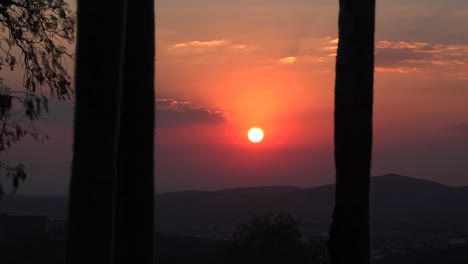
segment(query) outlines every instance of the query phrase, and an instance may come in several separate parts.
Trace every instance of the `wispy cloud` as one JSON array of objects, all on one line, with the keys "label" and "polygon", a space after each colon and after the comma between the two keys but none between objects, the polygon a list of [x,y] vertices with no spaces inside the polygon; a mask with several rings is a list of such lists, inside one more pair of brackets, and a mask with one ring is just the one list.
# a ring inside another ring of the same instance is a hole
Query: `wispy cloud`
[{"label": "wispy cloud", "polygon": [[226,53],[240,51],[244,51],[249,50],[247,46],[243,44],[237,44],[239,43],[234,44],[227,40],[223,39],[215,40],[202,41],[198,40],[178,43],[172,44],[168,46],[169,52],[174,53],[191,54],[189,53],[196,54],[211,52],[219,52]]},{"label": "wispy cloud", "polygon": [[381,72],[386,73],[384,72],[391,73],[395,73],[406,74],[419,71],[417,67],[375,67],[375,71],[377,72]]},{"label": "wispy cloud", "polygon": [[[459,44],[455,45],[401,40],[397,41],[381,40],[376,42],[375,49],[375,69],[377,73],[392,74],[404,74],[415,73],[419,76],[426,79],[431,77],[444,78],[452,80],[468,80],[468,45]],[[333,72],[334,68],[338,38],[326,37],[324,38],[308,38],[304,39],[300,49],[286,57],[280,58],[270,58],[250,56],[243,58],[248,58],[256,71],[289,65],[296,65],[300,67],[310,67],[315,71]],[[248,46],[242,43],[233,43],[226,39],[217,39],[213,40],[197,40],[175,43],[168,45],[170,55],[180,55],[179,59],[187,60],[187,56],[192,56],[190,61],[206,64],[220,62],[224,63],[231,59],[235,60],[239,58],[239,54],[248,54],[256,50],[261,50],[261,47]]]},{"label": "wispy cloud", "polygon": [[[424,78],[431,78],[431,76],[453,80],[468,80],[468,45],[462,45],[438,44],[425,42],[409,41],[394,41],[382,40],[376,42],[375,49],[375,69],[377,73],[402,74],[416,73]],[[277,60],[277,64],[289,64],[293,63],[313,65],[313,70],[323,70],[332,72],[335,61],[337,46],[339,39],[330,37],[315,39],[308,39],[308,45],[303,45],[309,47],[293,57],[288,57]]]},{"label": "wispy cloud", "polygon": [[[449,78],[464,80],[468,80],[468,45],[452,45],[436,44],[424,42],[394,41],[383,40],[376,42],[375,50],[376,60],[376,72],[382,72],[406,74],[416,72],[437,72]],[[336,38],[327,37],[323,38],[322,49],[325,53],[332,50],[336,50],[338,42]],[[328,53],[328,57],[333,57],[337,54],[332,53]]]},{"label": "wispy cloud", "polygon": [[170,48],[171,49],[190,48],[204,48],[208,47],[208,48],[225,46],[229,43],[228,42],[227,40],[221,39],[221,40],[201,41],[196,40],[196,41],[185,42],[173,44]]},{"label": "wispy cloud", "polygon": [[278,60],[278,63],[283,64],[291,64],[295,63],[297,58],[292,56],[290,56],[288,57],[282,58]]},{"label": "wispy cloud", "polygon": [[390,41],[379,41],[376,45],[376,69],[382,72],[389,72],[406,73],[418,71],[432,73],[438,73],[451,79],[468,80],[468,45],[450,45],[434,44],[422,42]]},{"label": "wispy cloud", "polygon": [[196,40],[177,43],[168,44],[164,52],[159,56],[160,60],[169,59],[172,63],[176,59],[181,61],[185,64],[188,63],[190,64],[199,63],[207,65],[210,64],[224,62],[231,59],[236,59],[241,54],[247,54],[254,48],[241,43],[232,43],[231,41],[224,39],[218,39],[216,40]]},{"label": "wispy cloud", "polygon": [[169,99],[166,98],[162,99],[156,99],[156,126],[179,126],[201,124],[209,125],[212,124],[220,124],[228,122],[230,120],[229,113],[218,109],[209,109],[199,105],[197,105],[187,101],[178,101],[174,99]]},{"label": "wispy cloud", "polygon": [[414,42],[396,41],[381,41],[377,42],[376,47],[378,49],[420,49],[429,46],[429,44],[428,43],[420,42]]}]

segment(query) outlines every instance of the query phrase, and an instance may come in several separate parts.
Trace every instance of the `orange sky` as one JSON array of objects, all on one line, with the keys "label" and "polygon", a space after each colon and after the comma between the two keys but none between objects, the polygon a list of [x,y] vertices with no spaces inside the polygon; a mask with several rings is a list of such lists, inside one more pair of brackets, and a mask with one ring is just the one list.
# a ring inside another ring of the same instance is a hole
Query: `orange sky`
[{"label": "orange sky", "polygon": [[[278,182],[270,178],[257,184],[292,184],[303,177],[297,166],[307,167],[307,163],[327,165],[308,171],[309,178],[302,178],[301,184],[314,184],[333,181],[333,100],[335,55],[336,49],[338,2],[293,0],[289,1],[216,1],[210,0],[188,1],[160,1],[157,10],[157,94],[159,98],[171,98],[178,102],[189,102],[192,106],[178,113],[181,118],[193,108],[224,112],[225,122],[218,120],[214,124],[203,119],[167,126],[163,122],[158,125],[156,141],[162,144],[233,144],[248,148],[243,155],[251,155],[250,148],[295,146],[320,151],[307,154],[310,161],[292,165],[291,155],[300,161],[305,153],[293,152],[270,160],[270,165],[281,171],[278,159],[284,161],[292,173]],[[464,26],[468,21],[468,2],[456,0],[440,1],[398,1],[379,1],[377,6],[376,47],[373,174],[396,172],[453,184],[468,184],[465,178],[467,168],[464,161],[468,155],[463,146],[468,146],[468,29]],[[254,146],[247,140],[246,133],[251,126],[261,126],[265,131],[264,142]],[[191,151],[203,156],[207,169],[225,161],[206,149],[205,156],[189,147],[180,157]],[[161,186],[175,184],[171,189],[183,183],[164,178],[173,175],[190,175],[190,171],[178,172],[172,166],[170,172],[162,173]],[[206,169],[193,176],[204,186],[223,186],[213,183],[213,179],[203,182],[200,175],[213,173]],[[225,159],[238,160],[239,153],[229,149],[235,155]],[[233,181],[240,185],[249,185],[244,181]],[[230,177],[242,177],[246,173],[240,173]],[[164,119],[165,111],[158,114]]]},{"label": "orange sky", "polygon": [[[251,126],[263,126],[270,144],[329,144],[331,140],[336,39],[337,3],[326,1],[249,1],[231,2],[205,0],[172,2],[160,1],[157,13],[157,91],[158,97],[186,101],[204,108],[226,112],[231,116],[226,126],[206,127],[198,133],[179,134],[169,133],[173,139],[167,138],[167,143],[179,140],[206,144],[206,138],[199,134],[211,133],[210,142],[240,144],[246,138],[239,138]],[[433,2],[432,6],[410,5],[415,13],[408,13],[407,6],[400,3],[379,3],[377,13],[375,97],[376,127],[377,132],[401,134],[398,138],[409,140],[438,135],[448,125],[467,122],[468,107],[464,107],[468,92],[468,31],[460,24],[455,28],[433,27],[428,35],[419,37],[410,33],[418,28],[425,32],[427,24],[417,24],[424,18],[429,19],[441,4]],[[448,18],[440,23],[452,27],[457,22],[466,21],[468,5],[464,2],[450,0],[443,6]],[[162,137],[160,141],[166,143],[166,137]],[[384,137],[377,133],[378,140]]]},{"label": "orange sky", "polygon": [[[209,0],[158,0],[156,4],[157,16],[156,26],[157,52],[156,64],[157,122],[156,137],[157,147],[156,160],[157,186],[159,191],[190,189],[216,189],[228,187],[275,184],[309,186],[333,182],[333,98],[338,6],[338,1],[320,0],[245,0],[231,1]],[[468,2],[464,0],[395,0],[377,2],[373,175],[394,172],[451,184],[468,185],[468,151]],[[52,101],[50,116],[42,124],[52,138],[47,145],[23,143],[9,153],[8,160],[22,160],[34,172],[23,188],[24,193],[66,193],[71,149],[72,104]],[[263,127],[265,134],[264,142],[254,145],[247,140],[247,129],[253,126]],[[15,71],[4,78],[10,84],[17,84],[21,74]],[[60,157],[52,163],[40,157]],[[40,182],[54,182],[46,186]]]}]

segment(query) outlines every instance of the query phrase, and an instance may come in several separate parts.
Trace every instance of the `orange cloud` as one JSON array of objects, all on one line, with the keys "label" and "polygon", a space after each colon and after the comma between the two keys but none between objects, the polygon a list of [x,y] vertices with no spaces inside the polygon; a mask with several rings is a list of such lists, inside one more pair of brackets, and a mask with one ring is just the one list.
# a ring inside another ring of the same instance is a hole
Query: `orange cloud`
[{"label": "orange cloud", "polygon": [[207,47],[217,47],[224,46],[228,44],[228,41],[221,39],[222,40],[202,41],[194,41],[178,43],[171,46],[170,49],[187,48],[196,47],[194,48]]},{"label": "orange cloud", "polygon": [[278,60],[279,63],[282,64],[291,64],[295,63],[297,58],[293,56],[288,56],[290,57],[286,57]]},{"label": "orange cloud", "polygon": [[[194,56],[199,58],[202,62],[206,62],[210,61],[212,62],[222,60],[232,55],[237,55],[240,53],[247,53],[255,49],[254,47],[247,47],[246,45],[237,43],[232,43],[224,38],[219,40],[199,41],[199,40],[183,42],[174,44],[170,44],[166,46],[167,53],[160,53],[159,58],[163,58],[167,55],[171,56],[171,60],[173,60],[175,55],[180,55],[184,56],[183,60],[187,60],[187,56]],[[191,60],[192,62],[197,61],[196,59],[192,58]]]},{"label": "orange cloud", "polygon": [[423,48],[429,46],[429,44],[428,43],[418,42],[414,42],[396,41],[378,41],[376,45],[376,49],[418,49]]},{"label": "orange cloud", "polygon": [[377,72],[391,72],[396,73],[407,74],[413,72],[417,72],[419,68],[415,67],[376,67],[375,70]]}]

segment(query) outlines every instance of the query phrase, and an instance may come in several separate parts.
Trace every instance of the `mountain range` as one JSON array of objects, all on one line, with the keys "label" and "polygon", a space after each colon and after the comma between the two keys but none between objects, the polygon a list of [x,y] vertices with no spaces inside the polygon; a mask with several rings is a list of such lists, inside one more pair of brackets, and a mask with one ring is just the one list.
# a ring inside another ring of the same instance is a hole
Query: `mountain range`
[{"label": "mountain range", "polygon": [[[300,220],[301,228],[311,232],[326,232],[330,224],[334,201],[334,184],[311,188],[303,188],[284,186],[225,189],[217,191],[187,191],[157,194],[156,199],[156,224],[158,229],[166,233],[199,235],[201,234],[216,235],[228,233],[240,223],[247,221],[254,215],[261,215],[282,212],[288,212]],[[468,187],[453,187],[430,181],[393,174],[371,177],[371,227],[375,234],[402,233],[422,233],[426,234],[463,231],[468,229]],[[0,203],[0,213],[31,215],[46,215],[51,219],[65,219],[67,201],[67,197],[21,196],[6,196]]]}]

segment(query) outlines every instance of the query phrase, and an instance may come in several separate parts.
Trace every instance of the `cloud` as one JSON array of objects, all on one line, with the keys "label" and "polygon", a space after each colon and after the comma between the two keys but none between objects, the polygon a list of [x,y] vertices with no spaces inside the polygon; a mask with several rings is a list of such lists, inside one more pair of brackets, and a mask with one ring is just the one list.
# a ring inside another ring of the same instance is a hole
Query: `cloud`
[{"label": "cloud", "polygon": [[238,44],[239,45],[234,45],[229,48],[236,49],[244,49],[248,47],[246,45]]},{"label": "cloud", "polygon": [[418,71],[429,73],[441,73],[445,76],[452,79],[464,80],[468,80],[468,45],[450,45],[434,44],[422,42],[390,41],[379,41],[376,45],[376,70],[383,72],[391,72],[406,73]]},{"label": "cloud", "polygon": [[[457,45],[426,43],[428,42],[394,41],[383,40],[376,42],[375,49],[375,62],[376,72],[405,74],[418,72],[426,75],[424,76],[443,76],[450,79],[463,80],[468,80],[468,45]],[[322,39],[321,48],[323,54],[322,57],[328,56],[332,58],[336,55],[329,52],[337,48],[338,39],[327,37]]]},{"label": "cloud", "polygon": [[338,40],[340,39],[336,38],[334,39],[330,37],[325,38],[324,39],[326,42],[326,44],[324,48],[323,46],[323,50],[331,51],[335,51],[337,50]]},{"label": "cloud", "polygon": [[230,118],[228,113],[220,110],[208,109],[200,105],[196,105],[186,101],[179,101],[172,99],[156,99],[156,126],[178,126],[202,124],[208,125],[217,124],[222,124],[228,122]]},{"label": "cloud", "polygon": [[213,47],[217,47],[224,46],[228,44],[228,41],[221,39],[221,40],[201,41],[194,41],[178,43],[171,46],[170,49],[190,48],[202,48],[209,47],[207,48]]},{"label": "cloud", "polygon": [[243,44],[231,44],[230,41],[223,39],[218,40],[200,41],[198,40],[178,43],[169,45],[168,50],[173,54],[179,53],[184,55],[191,54],[198,55],[210,52],[210,53],[215,52],[229,53],[242,51],[243,52],[249,50],[247,46]]},{"label": "cloud", "polygon": [[242,43],[235,43],[225,39],[219,39],[215,40],[196,40],[177,43],[170,43],[166,44],[164,49],[159,54],[159,63],[167,63],[180,66],[181,65],[204,65],[206,66],[221,63],[225,64],[227,61],[242,60],[240,57],[253,51],[255,47],[246,45]]},{"label": "cloud", "polygon": [[[375,70],[377,73],[390,74],[413,74],[424,79],[441,78],[448,80],[455,80],[464,81],[468,80],[468,45],[464,44],[441,44],[425,42],[397,40],[399,41],[380,40],[376,42],[375,49]],[[300,52],[294,57],[287,57],[276,61],[277,64],[281,64],[296,63],[313,67],[314,71],[320,71],[333,72],[336,59],[336,51],[338,42],[338,38],[328,37],[315,39],[307,39],[307,48]]]},{"label": "cloud", "polygon": [[377,72],[381,72],[386,73],[384,72],[391,73],[395,73],[406,74],[415,72],[419,71],[417,67],[375,67],[375,71]]},{"label": "cloud", "polygon": [[292,56],[288,56],[290,57],[286,57],[278,60],[278,63],[283,64],[291,64],[295,63],[297,58]]},{"label": "cloud", "polygon": [[[195,40],[167,45],[170,56],[171,63],[176,59],[204,65],[212,65],[216,63],[225,63],[229,60],[243,63],[259,60],[249,65],[257,71],[263,71],[277,67],[294,64],[298,67],[309,67],[316,72],[333,72],[336,60],[337,38],[327,37],[323,38],[305,38],[301,47],[295,53],[283,58],[266,58],[259,56],[249,56],[256,51],[261,50],[262,47],[233,43],[225,39],[209,40]],[[468,80],[468,45],[458,44],[441,44],[425,42],[397,40],[399,41],[380,40],[375,43],[375,72],[383,74],[414,74],[414,78],[422,78],[426,79],[441,78],[448,80]],[[242,54],[246,56],[241,58]]]},{"label": "cloud", "polygon": [[419,42],[415,42],[395,41],[379,41],[376,46],[377,49],[420,49],[429,46],[429,44],[427,43]]}]

